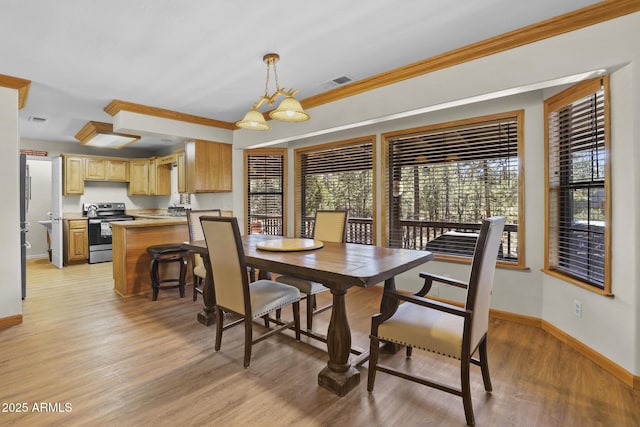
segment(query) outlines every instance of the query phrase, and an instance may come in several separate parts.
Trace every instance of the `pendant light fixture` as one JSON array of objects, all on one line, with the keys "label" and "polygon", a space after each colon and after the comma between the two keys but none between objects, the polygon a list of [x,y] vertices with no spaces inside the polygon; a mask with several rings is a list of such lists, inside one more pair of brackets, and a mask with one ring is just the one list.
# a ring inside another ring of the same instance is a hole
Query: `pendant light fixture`
[{"label": "pendant light fixture", "polygon": [[[296,89],[287,90],[279,87],[276,65],[280,57],[275,53],[269,53],[263,56],[263,60],[267,67],[266,74],[265,91],[258,101],[245,116],[241,121],[236,122],[236,126],[240,128],[254,130],[267,130],[271,128],[258,108],[266,101],[268,105],[272,105],[280,95],[285,97],[277,108],[269,113],[270,118],[277,120],[288,122],[300,122],[308,120],[310,117],[303,109],[299,101],[293,96],[299,91]],[[273,94],[269,95],[269,84],[271,69],[273,69],[276,90]]]}]

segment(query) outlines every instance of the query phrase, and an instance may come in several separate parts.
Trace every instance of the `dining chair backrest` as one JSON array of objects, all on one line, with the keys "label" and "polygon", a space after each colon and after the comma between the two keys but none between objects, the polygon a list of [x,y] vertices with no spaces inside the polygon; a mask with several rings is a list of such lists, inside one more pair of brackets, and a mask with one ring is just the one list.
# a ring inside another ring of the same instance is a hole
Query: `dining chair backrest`
[{"label": "dining chair backrest", "polygon": [[204,234],[212,271],[216,301],[219,306],[242,315],[251,315],[248,277],[247,279],[245,257],[236,217],[202,216],[200,220]]},{"label": "dining chair backrest", "polygon": [[195,210],[187,209],[186,214],[188,223],[189,237],[191,242],[205,239],[204,234],[200,222],[200,217],[205,216],[221,216],[221,209],[201,210]]},{"label": "dining chair backrest", "polygon": [[321,241],[328,242],[344,243],[346,240],[346,235],[348,218],[348,214],[346,210],[336,210],[332,211],[324,210],[317,210],[315,217],[313,234],[313,238]]},{"label": "dining chair backrest", "polygon": [[483,220],[475,248],[466,300],[466,308],[473,312],[471,328],[471,349],[475,348],[488,330],[488,323],[490,300],[495,270],[496,260],[506,219],[503,215]]}]

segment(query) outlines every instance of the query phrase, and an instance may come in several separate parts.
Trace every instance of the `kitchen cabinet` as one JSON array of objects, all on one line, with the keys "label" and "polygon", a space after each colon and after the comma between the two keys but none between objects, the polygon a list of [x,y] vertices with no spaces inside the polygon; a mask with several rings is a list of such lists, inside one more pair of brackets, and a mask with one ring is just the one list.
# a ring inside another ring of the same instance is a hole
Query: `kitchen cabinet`
[{"label": "kitchen cabinet", "polygon": [[199,193],[228,192],[232,191],[232,146],[229,144],[200,140],[189,141],[185,145],[186,187],[186,193]]},{"label": "kitchen cabinet", "polygon": [[62,172],[62,192],[65,196],[77,194],[84,194],[84,158],[81,156],[77,156],[62,154],[62,161],[63,165]]},{"label": "kitchen cabinet", "polygon": [[149,159],[130,159],[129,164],[130,169],[129,176],[128,195],[149,195]]},{"label": "kitchen cabinet", "polygon": [[63,261],[65,265],[70,264],[87,262],[88,258],[88,223],[87,219],[69,219],[63,221]]},{"label": "kitchen cabinet", "polygon": [[128,182],[129,162],[127,159],[117,159],[94,157],[87,157],[85,160],[85,180],[100,181],[115,181]]},{"label": "kitchen cabinet", "polygon": [[177,151],[175,155],[177,167],[177,181],[178,193],[186,193],[186,179],[185,160],[185,156],[184,151]]},{"label": "kitchen cabinet", "polygon": [[149,195],[171,195],[171,163],[161,163],[161,158],[153,158],[149,160]]}]

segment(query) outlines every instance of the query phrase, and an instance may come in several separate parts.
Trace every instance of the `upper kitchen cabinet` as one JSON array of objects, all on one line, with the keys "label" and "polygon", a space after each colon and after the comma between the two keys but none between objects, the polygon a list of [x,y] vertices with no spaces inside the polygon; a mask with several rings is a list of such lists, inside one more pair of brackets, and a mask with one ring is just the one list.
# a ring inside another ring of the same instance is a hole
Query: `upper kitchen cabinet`
[{"label": "upper kitchen cabinet", "polygon": [[185,143],[186,187],[186,192],[193,193],[232,192],[232,145],[228,144],[201,140],[195,140]]},{"label": "upper kitchen cabinet", "polygon": [[112,181],[127,182],[129,175],[129,160],[125,159],[118,159],[95,157],[87,157],[85,160],[85,180],[104,181]]},{"label": "upper kitchen cabinet", "polygon": [[63,162],[63,195],[80,195],[84,194],[84,177],[85,173],[84,162],[84,158],[80,156],[68,155],[62,154]]},{"label": "upper kitchen cabinet", "polygon": [[149,159],[149,171],[148,175],[149,183],[149,195],[171,195],[171,163],[166,161],[168,156],[160,158],[153,158]]},{"label": "upper kitchen cabinet", "polygon": [[149,195],[149,159],[131,159],[129,163],[130,169],[130,179],[128,187],[128,195]]},{"label": "upper kitchen cabinet", "polygon": [[177,185],[179,193],[186,193],[186,184],[185,155],[184,150],[175,153],[175,157],[177,166]]}]

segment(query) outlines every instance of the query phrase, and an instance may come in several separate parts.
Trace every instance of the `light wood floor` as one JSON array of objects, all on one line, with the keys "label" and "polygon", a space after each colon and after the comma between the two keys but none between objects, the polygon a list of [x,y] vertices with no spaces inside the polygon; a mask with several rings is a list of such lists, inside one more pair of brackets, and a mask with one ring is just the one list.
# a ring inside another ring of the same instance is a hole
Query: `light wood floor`
[{"label": "light wood floor", "polygon": [[[194,304],[190,298],[179,299],[176,290],[162,292],[155,303],[147,296],[122,299],[112,291],[111,264],[79,265],[57,270],[44,260],[31,261],[28,270],[28,296],[23,305],[23,323],[0,332],[0,425],[41,426],[61,425],[122,426],[183,426],[202,425],[233,426],[465,426],[462,401],[454,396],[378,372],[374,393],[366,392],[366,364],[361,368],[362,382],[343,399],[317,386],[317,375],[328,359],[320,344],[295,341],[291,336],[276,336],[255,346],[250,368],[242,368],[243,327],[226,330],[220,353],[213,350],[214,330],[196,323],[196,315],[201,308],[201,298]],[[640,426],[640,395],[565,345],[539,329],[492,319],[489,334],[489,355],[494,391],[491,395],[484,393],[479,369],[472,368],[473,400],[477,426]],[[380,298],[379,290],[351,289],[346,302],[355,345],[368,348],[368,330]],[[401,353],[380,358],[390,365],[407,365],[410,370],[457,383],[458,375],[455,362],[416,350],[409,361]],[[57,403],[61,412],[33,412],[33,405],[43,402],[55,410]],[[6,412],[12,403],[28,403],[28,413]],[[330,313],[317,316],[318,329],[326,328]],[[72,407],[64,413],[66,402]],[[329,297],[323,294],[321,304]]]}]

